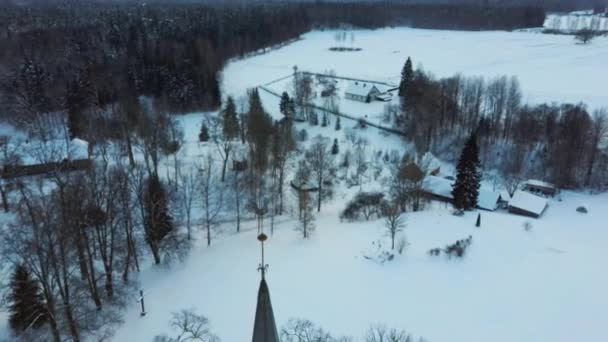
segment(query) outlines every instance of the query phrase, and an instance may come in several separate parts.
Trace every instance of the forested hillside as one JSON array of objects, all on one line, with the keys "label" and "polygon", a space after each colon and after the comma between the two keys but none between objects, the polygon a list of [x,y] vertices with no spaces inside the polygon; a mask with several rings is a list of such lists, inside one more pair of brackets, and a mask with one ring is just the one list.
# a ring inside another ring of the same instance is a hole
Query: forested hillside
[{"label": "forested hillside", "polygon": [[405,5],[388,2],[360,3],[269,4],[221,6],[186,4],[125,5],[82,3],[28,7],[5,6],[0,17],[0,73],[2,114],[11,119],[27,120],[33,114],[63,110],[76,112],[91,107],[101,108],[108,104],[143,95],[156,99],[158,107],[175,112],[212,109],[219,107],[221,96],[218,82],[223,67],[230,58],[241,57],[262,48],[288,41],[313,28],[329,28],[348,25],[364,28],[376,28],[394,25],[409,25],[415,27],[470,30],[493,29],[507,29],[542,26],[545,15],[541,9],[529,7],[516,8],[449,5]]}]

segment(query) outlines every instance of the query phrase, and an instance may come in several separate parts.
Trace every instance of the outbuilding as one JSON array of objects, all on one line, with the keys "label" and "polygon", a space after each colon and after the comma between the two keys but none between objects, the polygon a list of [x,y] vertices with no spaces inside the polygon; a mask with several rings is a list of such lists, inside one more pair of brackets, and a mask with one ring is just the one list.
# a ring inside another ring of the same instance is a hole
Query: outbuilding
[{"label": "outbuilding", "polygon": [[373,84],[357,81],[354,82],[350,83],[345,92],[345,98],[347,99],[364,102],[369,102],[382,92]]},{"label": "outbuilding", "polygon": [[554,197],[557,193],[557,187],[553,184],[538,180],[534,179],[528,179],[523,185],[523,189],[529,192]]},{"label": "outbuilding", "polygon": [[518,190],[514,194],[509,202],[508,207],[509,212],[516,214],[537,218],[541,216],[544,212],[548,206],[548,201],[544,198],[525,191]]}]

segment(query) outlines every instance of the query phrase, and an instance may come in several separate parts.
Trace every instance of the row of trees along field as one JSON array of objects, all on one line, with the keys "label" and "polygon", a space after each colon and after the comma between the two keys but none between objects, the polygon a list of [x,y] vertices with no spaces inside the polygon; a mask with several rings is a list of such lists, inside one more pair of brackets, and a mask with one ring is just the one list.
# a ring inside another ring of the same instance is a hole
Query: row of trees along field
[{"label": "row of trees along field", "polygon": [[65,110],[82,115],[85,108],[104,106],[117,101],[120,97],[145,95],[160,100],[164,107],[173,112],[213,109],[220,104],[220,71],[230,58],[241,57],[264,48],[289,41],[314,28],[334,28],[346,23],[363,29],[397,25],[410,25],[416,27],[462,29],[511,29],[523,27],[542,26],[545,16],[543,10],[533,7],[516,7],[465,5],[409,5],[392,2],[314,3],[282,3],[243,5],[158,4],[136,5],[69,2],[65,4],[24,7],[4,5],[0,15],[0,70],[2,113],[10,118],[25,120],[35,113]]},{"label": "row of trees along field", "polygon": [[452,147],[463,144],[453,144],[454,141],[462,141],[470,132],[477,131],[480,142],[480,157],[485,170],[497,169],[503,174],[514,177],[535,177],[552,181],[561,187],[571,188],[584,187],[605,187],[608,182],[608,160],[605,152],[608,135],[608,111],[605,107],[589,111],[585,104],[550,104],[528,105],[523,102],[521,89],[517,78],[506,76],[490,79],[457,75],[452,77],[437,79],[421,69],[413,70],[411,61],[407,61],[403,68],[400,92],[403,98],[395,123],[415,144],[419,151],[431,150],[448,159],[455,160],[459,152]]}]

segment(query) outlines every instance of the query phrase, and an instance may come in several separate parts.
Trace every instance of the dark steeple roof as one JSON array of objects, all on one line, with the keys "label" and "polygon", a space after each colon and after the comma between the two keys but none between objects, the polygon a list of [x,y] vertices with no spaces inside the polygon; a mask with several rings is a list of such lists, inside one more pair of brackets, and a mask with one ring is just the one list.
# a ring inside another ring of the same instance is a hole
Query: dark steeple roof
[{"label": "dark steeple roof", "polygon": [[259,288],[253,335],[252,342],[280,342],[278,335],[271,303],[269,290],[264,277],[262,277]]}]

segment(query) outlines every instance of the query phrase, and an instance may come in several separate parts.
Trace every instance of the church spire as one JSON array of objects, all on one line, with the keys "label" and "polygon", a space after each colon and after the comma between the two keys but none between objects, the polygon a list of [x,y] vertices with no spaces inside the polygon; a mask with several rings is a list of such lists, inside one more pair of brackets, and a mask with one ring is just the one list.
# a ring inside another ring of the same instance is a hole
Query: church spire
[{"label": "church spire", "polygon": [[261,279],[258,294],[252,342],[279,342],[279,339],[271,303],[269,290],[266,282],[265,275],[268,266],[265,262],[264,257],[264,243],[267,239],[267,236],[263,232],[258,236],[261,246],[261,262],[258,268],[261,272]]}]

